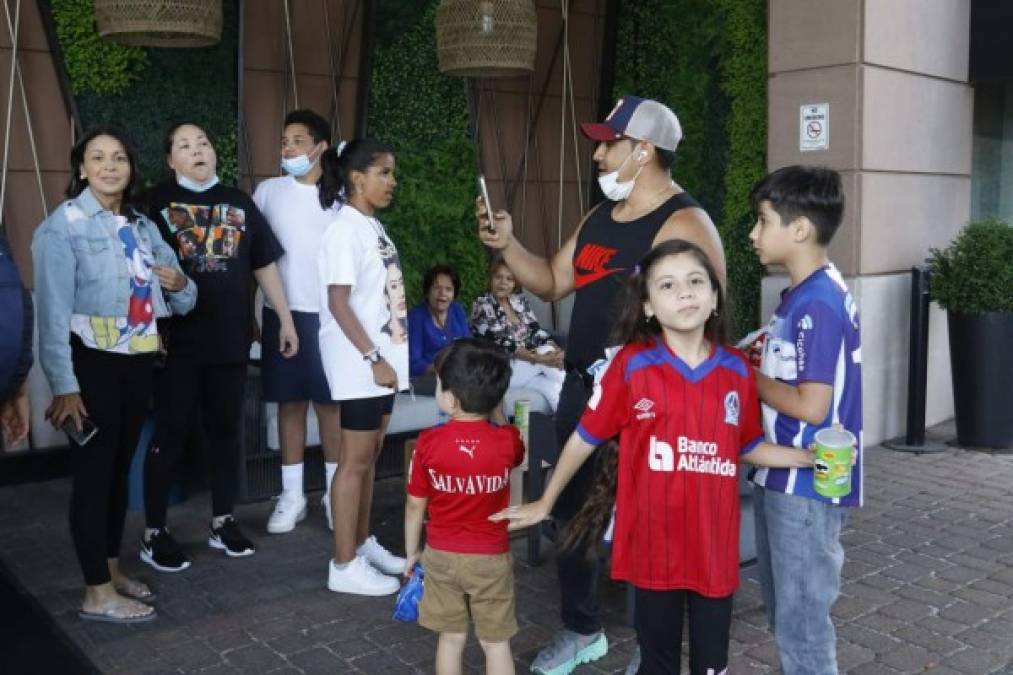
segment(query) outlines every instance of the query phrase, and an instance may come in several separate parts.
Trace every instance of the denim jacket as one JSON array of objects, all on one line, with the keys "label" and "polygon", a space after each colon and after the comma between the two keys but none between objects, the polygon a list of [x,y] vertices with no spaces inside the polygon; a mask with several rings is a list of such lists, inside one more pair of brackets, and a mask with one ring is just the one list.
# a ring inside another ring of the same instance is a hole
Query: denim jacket
[{"label": "denim jacket", "polygon": [[[54,395],[77,393],[79,388],[73,369],[69,337],[72,314],[112,317],[127,317],[130,292],[130,282],[128,268],[117,233],[118,224],[114,215],[102,207],[87,187],[78,196],[63,203],[37,228],[33,236],[32,248],[39,334],[39,358]],[[185,288],[177,292],[162,291],[156,274],[151,276],[153,311],[156,318],[188,313],[196,305],[197,287],[188,277]],[[182,272],[174,251],[162,238],[155,224],[142,215],[137,222],[139,243],[151,249],[155,264],[172,268]]]}]

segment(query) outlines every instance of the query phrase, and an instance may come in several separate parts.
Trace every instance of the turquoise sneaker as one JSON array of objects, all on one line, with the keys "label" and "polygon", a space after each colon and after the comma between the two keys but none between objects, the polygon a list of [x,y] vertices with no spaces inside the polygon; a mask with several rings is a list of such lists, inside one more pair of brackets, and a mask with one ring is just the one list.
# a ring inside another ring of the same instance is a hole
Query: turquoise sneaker
[{"label": "turquoise sneaker", "polygon": [[540,675],[569,675],[579,665],[595,661],[605,656],[608,650],[608,644],[604,631],[585,636],[563,628],[555,634],[551,643],[540,651],[531,665],[531,672]]}]

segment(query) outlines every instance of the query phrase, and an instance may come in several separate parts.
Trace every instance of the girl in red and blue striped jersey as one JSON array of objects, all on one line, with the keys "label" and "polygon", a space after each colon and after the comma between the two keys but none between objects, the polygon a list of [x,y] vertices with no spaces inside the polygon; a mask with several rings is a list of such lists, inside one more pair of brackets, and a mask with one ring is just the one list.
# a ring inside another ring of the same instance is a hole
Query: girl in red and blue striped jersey
[{"label": "girl in red and blue striped jersey", "polygon": [[690,673],[713,675],[726,671],[733,594],[738,585],[739,493],[738,463],[742,461],[765,466],[812,466],[811,453],[764,442],[754,374],[743,353],[722,344],[724,300],[717,273],[702,250],[687,241],[671,240],[657,245],[645,256],[626,283],[615,340],[624,345],[596,376],[597,384],[576,432],[569,438],[543,497],[534,503],[505,510],[493,518],[511,519],[511,528],[525,527],[546,519],[561,490],[597,446],[618,435],[618,452],[608,450],[599,461],[612,462],[616,469],[599,471],[600,480],[613,483],[595,491],[566,533],[566,544],[596,548],[607,526],[614,498],[615,508],[611,566],[613,578],[631,583],[636,589],[635,624],[642,653],[641,673],[679,673],[683,615],[689,613]]}]

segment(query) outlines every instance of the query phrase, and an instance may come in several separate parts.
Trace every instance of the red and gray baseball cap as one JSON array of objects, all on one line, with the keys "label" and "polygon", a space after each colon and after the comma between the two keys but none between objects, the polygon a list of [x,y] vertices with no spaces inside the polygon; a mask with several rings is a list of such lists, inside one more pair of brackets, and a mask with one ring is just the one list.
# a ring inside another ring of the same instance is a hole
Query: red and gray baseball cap
[{"label": "red and gray baseball cap", "polygon": [[651,143],[657,147],[674,152],[682,137],[681,124],[673,111],[663,104],[653,100],[628,95],[620,98],[603,123],[582,123],[581,128],[584,135],[589,139],[600,142],[614,141],[626,137]]}]

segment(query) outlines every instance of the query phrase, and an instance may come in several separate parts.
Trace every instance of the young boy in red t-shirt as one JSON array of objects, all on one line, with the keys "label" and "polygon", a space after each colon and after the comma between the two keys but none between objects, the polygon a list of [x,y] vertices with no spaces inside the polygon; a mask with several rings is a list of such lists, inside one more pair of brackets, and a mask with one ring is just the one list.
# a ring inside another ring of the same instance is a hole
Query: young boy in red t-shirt
[{"label": "young boy in red t-shirt", "polygon": [[411,463],[405,519],[406,576],[418,558],[423,518],[429,512],[426,547],[421,557],[425,573],[425,590],[419,609],[419,624],[439,633],[436,660],[437,675],[460,673],[470,617],[486,657],[487,673],[514,674],[509,639],[517,632],[512,564],[506,522],[490,522],[489,516],[506,508],[509,502],[509,473],[523,461],[524,448],[516,428],[491,424],[488,416],[499,406],[512,374],[508,356],[469,338],[454,342],[436,357],[437,403],[451,420],[421,433]]}]

